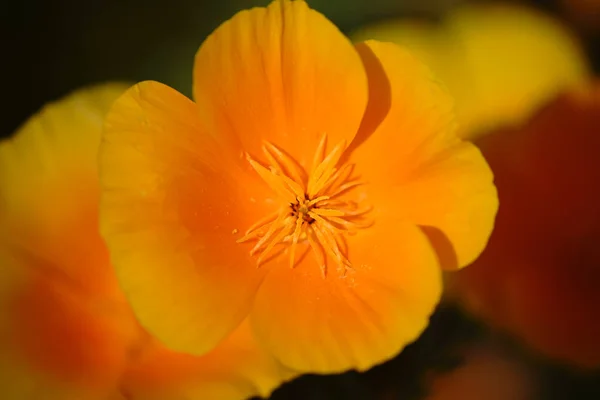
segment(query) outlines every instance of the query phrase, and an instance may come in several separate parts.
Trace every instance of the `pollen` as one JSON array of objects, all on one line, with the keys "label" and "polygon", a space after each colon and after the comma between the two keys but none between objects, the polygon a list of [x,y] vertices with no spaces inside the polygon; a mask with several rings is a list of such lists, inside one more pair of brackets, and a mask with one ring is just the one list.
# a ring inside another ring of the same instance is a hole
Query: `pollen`
[{"label": "pollen", "polygon": [[328,270],[328,261],[331,259],[344,276],[348,270],[354,269],[348,255],[347,237],[372,224],[368,217],[371,207],[365,207],[352,199],[352,191],[365,183],[353,177],[354,164],[339,162],[346,147],[346,142],[340,142],[326,155],[325,150],[327,138],[324,134],[315,152],[311,168],[308,172],[295,160],[285,152],[271,143],[266,142],[262,149],[268,163],[266,166],[258,162],[249,155],[246,155],[248,162],[269,187],[277,193],[281,200],[281,206],[277,211],[258,221],[248,229],[238,243],[254,242],[250,254],[257,257],[257,266],[283,254],[288,254],[290,267],[294,268],[298,261],[298,247],[302,246],[312,252],[325,278]]}]

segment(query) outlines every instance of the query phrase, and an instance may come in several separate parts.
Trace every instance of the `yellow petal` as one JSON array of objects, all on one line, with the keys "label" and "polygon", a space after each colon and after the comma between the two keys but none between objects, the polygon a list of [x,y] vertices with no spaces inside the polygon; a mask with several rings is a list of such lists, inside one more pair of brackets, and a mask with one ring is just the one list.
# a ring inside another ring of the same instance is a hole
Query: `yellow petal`
[{"label": "yellow petal", "polygon": [[103,193],[101,208],[102,231],[108,245],[119,280],[136,314],[143,326],[172,349],[201,355],[210,350],[242,321],[250,309],[252,299],[263,273],[263,269],[258,269],[245,248],[236,243],[237,233],[254,222],[253,217],[264,212],[264,205],[248,200],[260,197],[256,191],[263,189],[252,183],[252,177],[232,167],[236,154],[221,149],[201,125],[196,105],[177,91],[156,82],[143,82],[129,89],[115,104],[107,117],[105,133],[100,158]]},{"label": "yellow petal", "polygon": [[257,8],[239,13],[219,27],[203,44],[197,54],[194,69],[194,97],[199,106],[203,120],[208,121],[210,131],[255,156],[260,154],[264,140],[284,149],[303,166],[308,166],[323,134],[327,134],[330,149],[344,139],[349,143],[356,132],[362,118],[367,100],[366,77],[358,55],[349,40],[329,21],[321,14],[309,8],[304,1],[276,0],[266,8]]},{"label": "yellow petal", "polygon": [[[395,45],[369,41],[359,46],[369,76],[371,101],[360,132],[357,137],[360,141],[358,147],[352,156],[365,180],[370,183],[370,196],[376,212],[384,218],[392,214],[422,227],[436,248],[443,267],[452,269],[462,267],[472,262],[483,250],[491,233],[498,204],[492,174],[485,160],[474,145],[459,140],[454,133],[453,114],[449,97],[435,82],[426,68],[406,51]],[[392,156],[385,158],[380,155],[392,152]]]},{"label": "yellow petal", "polygon": [[[97,231],[97,213],[99,189],[96,178],[97,172],[97,153],[101,135],[102,119],[112,103],[127,87],[123,84],[115,83],[82,89],[61,100],[47,105],[37,114],[28,120],[11,138],[0,143],[0,240],[28,248],[35,242],[35,252],[60,264],[83,285],[100,287],[105,284],[102,260],[103,245],[96,245],[100,241]],[[92,281],[82,274],[80,266],[82,257],[96,261],[87,268],[99,273],[96,280]],[[99,255],[94,257],[90,253]]]},{"label": "yellow petal", "polygon": [[294,269],[289,267],[287,257],[277,259],[278,265],[267,275],[258,293],[251,316],[251,322],[261,343],[287,366],[300,371],[323,373],[333,373],[351,369],[365,370],[394,356],[405,346],[417,338],[429,322],[429,317],[438,302],[441,290],[441,275],[435,255],[425,236],[416,227],[394,218],[389,218],[377,222],[372,228],[361,231],[348,239],[349,255],[354,267],[344,276],[332,270],[324,278],[319,267],[310,255],[305,255]]},{"label": "yellow petal", "polygon": [[353,38],[361,40],[371,39],[394,42],[406,46],[431,68],[447,87],[455,99],[460,137],[472,138],[498,126],[519,124],[524,122],[541,106],[565,88],[581,84],[590,77],[590,69],[579,44],[571,34],[556,21],[538,11],[521,6],[502,4],[470,4],[453,10],[440,24],[428,24],[412,20],[392,20],[362,28]]},{"label": "yellow petal", "polygon": [[572,34],[557,21],[538,11],[521,6],[499,5],[481,5],[477,7],[465,7],[457,11],[449,21],[450,28],[462,39],[461,44],[465,59],[469,66],[470,85],[466,81],[452,92],[472,91],[473,96],[464,95],[465,103],[460,106],[465,132],[477,134],[501,125],[517,125],[523,123],[540,107],[566,88],[586,82],[590,75],[590,70],[580,45]]}]

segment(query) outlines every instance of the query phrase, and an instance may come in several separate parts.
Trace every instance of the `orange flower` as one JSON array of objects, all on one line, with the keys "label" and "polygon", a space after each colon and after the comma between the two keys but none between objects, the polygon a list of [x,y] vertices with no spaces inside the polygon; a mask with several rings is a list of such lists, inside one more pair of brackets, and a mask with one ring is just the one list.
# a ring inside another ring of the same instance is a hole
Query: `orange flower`
[{"label": "orange flower", "polygon": [[354,46],[324,17],[301,1],[275,1],[268,7],[243,11],[217,29],[197,52],[194,74],[194,102],[158,82],[140,82],[119,99],[108,116],[101,154],[102,226],[121,283],[143,325],[172,348],[201,355],[210,349],[247,316],[260,342],[286,365],[298,370],[326,373],[354,368],[364,369],[391,357],[419,335],[438,301],[441,288],[439,264],[429,236],[447,268],[459,268],[471,262],[482,250],[491,231],[497,204],[491,173],[477,148],[455,137],[450,102],[423,66],[397,46],[371,41]]},{"label": "orange flower", "polygon": [[191,399],[223,398],[240,399],[255,395],[268,395],[283,379],[291,376],[257,348],[246,323],[204,357],[194,357],[167,351],[141,329],[117,284],[107,251],[98,231],[98,211],[99,189],[96,163],[103,116],[114,99],[125,91],[126,86],[114,84],[83,90],[48,106],[28,121],[12,139],[0,143],[0,263],[2,276],[0,287],[0,399],[17,399],[71,400],[118,399],[121,392],[129,399],[162,400],[185,397]]},{"label": "orange flower", "polygon": [[495,325],[521,336],[531,346],[550,356],[586,367],[600,367],[600,321],[597,316],[600,305],[600,209],[600,191],[597,184],[600,180],[600,170],[598,161],[600,114],[600,87],[597,83],[593,91],[566,93],[546,107],[525,127],[508,131],[500,131],[477,141],[496,175],[501,203],[496,226],[488,247],[473,266],[452,276],[453,290],[471,311],[488,319]]}]

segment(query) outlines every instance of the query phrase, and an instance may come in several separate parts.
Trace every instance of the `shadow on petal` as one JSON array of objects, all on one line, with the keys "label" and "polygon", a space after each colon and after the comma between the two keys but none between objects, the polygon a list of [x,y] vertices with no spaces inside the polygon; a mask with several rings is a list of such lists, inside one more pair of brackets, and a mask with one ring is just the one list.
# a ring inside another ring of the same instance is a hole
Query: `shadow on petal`
[{"label": "shadow on petal", "polygon": [[448,238],[439,228],[432,226],[420,225],[421,229],[425,234],[436,252],[438,259],[443,270],[454,270],[459,268],[458,259],[454,247]]}]

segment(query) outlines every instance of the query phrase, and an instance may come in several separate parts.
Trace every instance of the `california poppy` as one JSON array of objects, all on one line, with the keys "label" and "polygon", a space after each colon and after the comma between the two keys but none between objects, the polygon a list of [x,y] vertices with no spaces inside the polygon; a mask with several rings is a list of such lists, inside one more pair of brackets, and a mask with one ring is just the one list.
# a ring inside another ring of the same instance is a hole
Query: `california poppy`
[{"label": "california poppy", "polygon": [[0,143],[0,270],[0,398],[13,400],[28,399],[61,400],[85,399],[116,400],[122,398],[148,400],[227,398],[240,399],[255,395],[267,395],[290,374],[257,347],[247,323],[241,326],[212,351],[200,358],[171,352],[146,333],[137,322],[118,284],[110,264],[107,250],[98,231],[99,186],[97,176],[97,153],[100,142],[102,119],[113,100],[125,91],[127,85],[109,84],[82,90],[49,105],[26,122],[13,137]]},{"label": "california poppy", "polygon": [[102,185],[101,224],[119,278],[141,323],[171,348],[200,355],[209,350],[247,316],[260,343],[286,365],[297,370],[325,373],[355,368],[363,370],[395,355],[424,329],[441,293],[440,267],[459,268],[472,262],[482,250],[492,229],[497,201],[491,173],[477,148],[455,137],[451,102],[426,69],[404,50],[391,44],[368,42],[353,46],[326,17],[308,7],[304,1],[283,1],[239,13],[209,36],[197,52],[194,70],[194,102],[161,83],[147,81],[134,86],[116,102],[108,115],[100,156]]},{"label": "california poppy", "polygon": [[600,246],[600,191],[597,184],[600,180],[598,127],[600,123],[600,86],[596,85],[591,88],[564,93],[544,108],[525,126],[519,129],[497,131],[477,141],[495,173],[501,204],[495,230],[486,249],[473,266],[450,277],[452,291],[470,311],[522,339],[529,345],[548,356],[583,367],[600,367],[600,321],[597,316],[600,305]]}]

